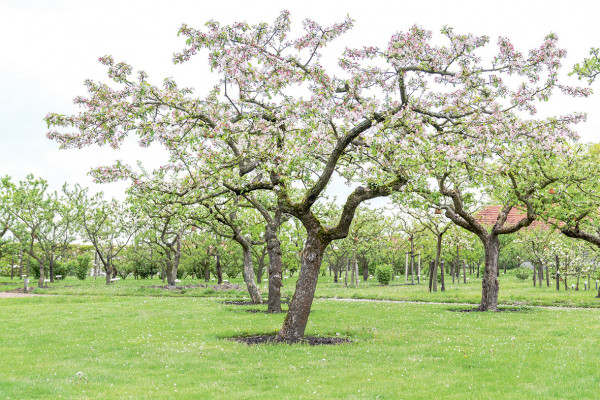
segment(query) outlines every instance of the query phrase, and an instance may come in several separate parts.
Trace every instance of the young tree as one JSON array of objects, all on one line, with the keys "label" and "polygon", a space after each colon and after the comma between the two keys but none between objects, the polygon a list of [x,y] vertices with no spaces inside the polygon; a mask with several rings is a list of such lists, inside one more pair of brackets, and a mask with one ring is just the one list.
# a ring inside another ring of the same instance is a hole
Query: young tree
[{"label": "young tree", "polygon": [[115,200],[109,202],[103,199],[103,192],[88,197],[88,189],[76,188],[70,195],[71,204],[76,205],[78,221],[82,231],[82,237],[91,243],[104,268],[106,276],[106,285],[110,285],[111,281],[117,274],[114,261],[130,242],[139,227],[138,221],[135,213],[128,204],[120,203]]},{"label": "young tree", "polygon": [[1,181],[9,201],[5,210],[12,215],[15,221],[10,228],[12,233],[18,240],[28,254],[38,262],[40,270],[38,285],[41,289],[44,285],[45,273],[45,266],[49,266],[49,280],[54,282],[54,265],[63,257],[69,246],[75,240],[76,226],[76,211],[67,200],[68,188],[64,186],[61,194],[55,192],[47,193],[48,184],[44,179],[37,179],[29,174],[24,181],[20,181],[18,185],[13,184],[8,177]]}]

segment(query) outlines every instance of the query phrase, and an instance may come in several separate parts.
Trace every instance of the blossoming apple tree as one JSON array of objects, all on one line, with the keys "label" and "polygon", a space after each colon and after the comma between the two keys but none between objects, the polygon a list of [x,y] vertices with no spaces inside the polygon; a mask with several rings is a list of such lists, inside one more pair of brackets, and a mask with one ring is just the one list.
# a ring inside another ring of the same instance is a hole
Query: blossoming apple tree
[{"label": "blossoming apple tree", "polygon": [[[541,145],[568,131],[566,127],[555,130],[541,142],[539,133],[498,127],[515,127],[519,110],[535,113],[535,101],[548,99],[555,88],[578,96],[587,92],[558,84],[560,61],[566,53],[557,47],[557,37],[549,34],[538,48],[523,56],[507,38],[499,38],[497,56],[483,61],[480,52],[490,42],[487,36],[462,35],[449,28],[442,29],[440,39],[433,42],[432,33],[417,26],[393,35],[386,46],[346,50],[337,59],[337,67],[327,67],[327,45],[353,27],[351,18],[327,27],[306,19],[302,34],[293,36],[289,12],[282,12],[274,23],[221,25],[211,20],[200,30],[183,24],[179,33],[186,37],[187,47],[173,58],[176,63],[187,62],[206,52],[210,68],[218,75],[219,82],[207,95],[195,95],[190,88],[181,88],[170,78],[160,86],[152,85],[143,71],[132,77],[132,67],[109,56],[100,58],[114,84],[85,81],[90,96],[74,99],[83,111],[74,115],[49,114],[46,120],[51,129],[47,136],[69,149],[97,144],[118,147],[129,134],[137,135],[143,147],[156,140],[170,150],[171,160],[165,167],[172,178],[161,183],[162,189],[178,193],[215,191],[225,185],[240,194],[266,190],[274,196],[281,212],[299,218],[307,232],[297,286],[278,340],[297,340],[304,335],[325,248],[330,242],[346,237],[357,207],[365,201],[401,190],[418,171],[419,159],[410,148],[443,152],[452,159],[484,151],[491,144],[509,143],[516,136],[529,134],[533,146]],[[312,210],[331,182],[335,172],[354,187],[347,197],[335,223],[326,226]],[[99,181],[127,177],[143,185],[129,167],[120,163],[95,170]],[[580,117],[572,116],[560,120],[564,127]]]}]

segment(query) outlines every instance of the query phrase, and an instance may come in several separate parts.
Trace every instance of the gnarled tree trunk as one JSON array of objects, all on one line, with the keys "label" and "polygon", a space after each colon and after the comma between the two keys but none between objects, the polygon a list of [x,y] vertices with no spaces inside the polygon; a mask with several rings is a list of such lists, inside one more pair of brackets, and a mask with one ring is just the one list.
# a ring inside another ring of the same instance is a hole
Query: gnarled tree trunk
[{"label": "gnarled tree trunk", "polygon": [[277,236],[277,225],[270,223],[266,223],[265,235],[268,255],[269,257],[269,267],[268,282],[269,288],[267,313],[282,313],[281,304],[282,272],[283,268],[281,244]]},{"label": "gnarled tree trunk", "polygon": [[482,281],[482,298],[479,307],[479,311],[497,311],[498,296],[499,290],[499,285],[497,277],[500,240],[498,236],[491,233],[488,237],[480,237],[484,245],[485,257],[485,263]]},{"label": "gnarled tree trunk", "polygon": [[293,341],[301,339],[304,335],[318,279],[321,264],[324,252],[328,244],[319,238],[318,231],[308,231],[306,240],[302,256],[302,263],[294,295],[290,304],[288,313],[285,319],[282,327],[277,336],[278,339],[284,339]]},{"label": "gnarled tree trunk", "polygon": [[[243,275],[252,303],[257,304],[262,304],[263,300],[261,296],[255,281],[255,274],[254,274],[252,258],[251,247],[245,240],[241,240],[237,242],[241,244],[243,251]],[[237,235],[241,237],[241,234]]]}]

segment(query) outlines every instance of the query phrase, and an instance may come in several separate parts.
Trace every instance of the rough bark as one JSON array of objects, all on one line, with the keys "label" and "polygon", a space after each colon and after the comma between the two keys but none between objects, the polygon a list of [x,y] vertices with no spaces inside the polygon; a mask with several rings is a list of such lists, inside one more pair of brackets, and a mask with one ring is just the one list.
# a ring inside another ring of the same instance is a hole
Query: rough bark
[{"label": "rough bark", "polygon": [[500,244],[498,235],[491,235],[483,240],[485,255],[485,262],[484,271],[482,279],[482,298],[479,307],[479,311],[497,311],[497,307],[499,287],[497,276],[498,268],[499,248]]},{"label": "rough bark", "polygon": [[328,245],[319,236],[318,231],[308,231],[304,248],[301,267],[295,291],[290,304],[288,313],[285,319],[282,327],[277,336],[279,339],[298,340],[303,337],[311,308],[318,279],[320,267],[325,249]]},{"label": "rough bark", "polygon": [[277,236],[277,221],[274,223],[267,223],[265,229],[265,235],[267,250],[269,258],[268,284],[269,288],[267,313],[278,313],[282,312],[281,305],[281,296],[282,278],[283,268],[281,244]]},{"label": "rough bark", "polygon": [[247,243],[242,243],[246,241],[244,240],[238,242],[242,245],[243,253],[243,275],[252,303],[257,304],[262,304],[263,300],[258,288],[255,282],[255,276],[253,268],[251,249],[250,245]]}]

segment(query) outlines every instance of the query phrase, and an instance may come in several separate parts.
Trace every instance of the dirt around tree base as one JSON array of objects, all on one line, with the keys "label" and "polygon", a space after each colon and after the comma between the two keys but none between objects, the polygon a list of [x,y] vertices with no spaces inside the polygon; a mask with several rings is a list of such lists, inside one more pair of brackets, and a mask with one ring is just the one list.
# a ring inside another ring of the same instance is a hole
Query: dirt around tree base
[{"label": "dirt around tree base", "polygon": [[176,286],[160,285],[146,286],[146,288],[154,288],[166,290],[182,290],[196,288],[208,288],[212,289],[216,291],[224,291],[235,290],[240,291],[246,289],[237,284],[233,284],[226,282],[220,285],[212,285],[202,284],[190,285]]},{"label": "dirt around tree base", "polygon": [[266,310],[252,309],[247,309],[249,310],[245,310],[245,312],[250,313],[254,313],[271,314],[284,314],[288,312],[284,310],[283,310],[280,312],[274,313],[276,312],[270,313]]},{"label": "dirt around tree base", "polygon": [[491,310],[485,311],[480,310],[477,308],[470,308],[466,309],[447,309],[448,311],[455,312],[524,312],[528,311],[527,309],[523,308],[499,308],[495,311]]},{"label": "dirt around tree base", "polygon": [[306,336],[298,340],[277,340],[275,335],[259,335],[253,336],[234,337],[229,339],[250,345],[271,344],[307,344],[312,346],[321,345],[336,345],[348,343],[352,343],[349,339],[337,337],[326,337]]},{"label": "dirt around tree base", "polygon": [[[253,303],[252,301],[242,300],[230,300],[232,301],[227,301],[223,302],[223,304],[230,305],[237,305],[241,306],[254,305],[258,305],[258,303]],[[281,304],[288,304],[288,301],[281,301]],[[268,303],[266,302],[261,303],[265,305]]]}]

